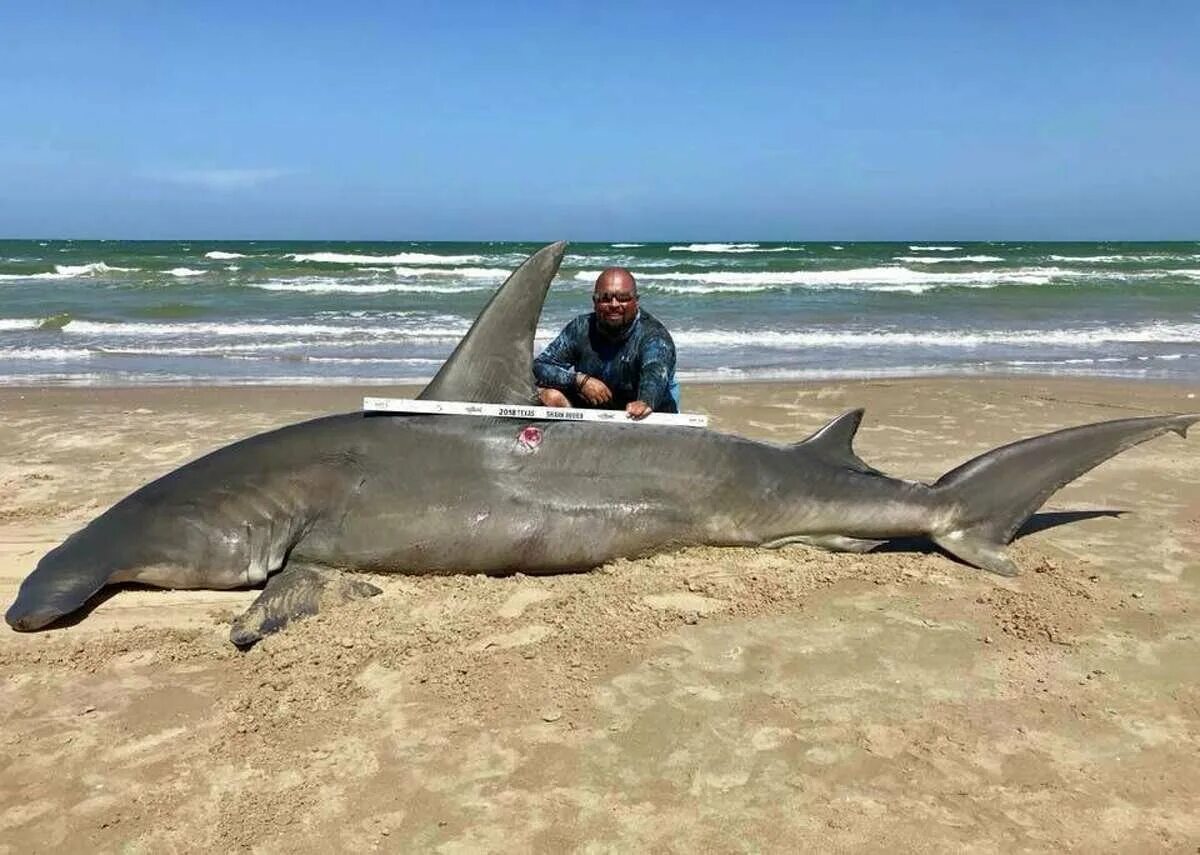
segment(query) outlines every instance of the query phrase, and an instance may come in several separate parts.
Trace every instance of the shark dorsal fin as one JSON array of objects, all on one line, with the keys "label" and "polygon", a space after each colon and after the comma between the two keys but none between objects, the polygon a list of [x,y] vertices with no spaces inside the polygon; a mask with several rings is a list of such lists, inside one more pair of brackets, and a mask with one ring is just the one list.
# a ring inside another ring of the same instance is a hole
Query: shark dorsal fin
[{"label": "shark dorsal fin", "polygon": [[427,400],[448,400],[490,403],[530,404],[536,395],[532,371],[532,347],[536,327],[547,291],[562,261],[566,243],[560,241],[543,248],[528,258],[500,287],[439,371],[418,397]]},{"label": "shark dorsal fin", "polygon": [[852,443],[865,412],[861,408],[849,411],[837,417],[806,439],[793,445],[795,449],[819,453],[825,458],[851,469],[868,474],[882,474],[859,458],[853,451]]}]

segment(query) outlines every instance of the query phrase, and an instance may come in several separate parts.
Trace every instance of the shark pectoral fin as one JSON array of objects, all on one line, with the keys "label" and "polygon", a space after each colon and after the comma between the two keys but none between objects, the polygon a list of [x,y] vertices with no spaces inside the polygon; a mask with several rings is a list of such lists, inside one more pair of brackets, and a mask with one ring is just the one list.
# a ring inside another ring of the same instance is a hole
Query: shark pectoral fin
[{"label": "shark pectoral fin", "polygon": [[307,565],[290,566],[271,577],[260,595],[245,612],[234,620],[231,628],[230,639],[237,646],[247,648],[269,634],[279,631],[293,620],[316,614],[324,607],[335,606],[354,600],[378,595],[383,592],[378,587],[344,573]]},{"label": "shark pectoral fin", "polygon": [[776,549],[786,545],[799,543],[837,552],[866,553],[883,544],[886,541],[855,538],[841,535],[795,535],[781,538],[762,544],[763,548]]},{"label": "shark pectoral fin", "polygon": [[1005,544],[972,530],[960,530],[943,535],[936,535],[932,537],[935,543],[954,556],[971,565],[1002,576],[1010,577],[1018,575],[1019,569],[1016,564],[1006,553]]}]

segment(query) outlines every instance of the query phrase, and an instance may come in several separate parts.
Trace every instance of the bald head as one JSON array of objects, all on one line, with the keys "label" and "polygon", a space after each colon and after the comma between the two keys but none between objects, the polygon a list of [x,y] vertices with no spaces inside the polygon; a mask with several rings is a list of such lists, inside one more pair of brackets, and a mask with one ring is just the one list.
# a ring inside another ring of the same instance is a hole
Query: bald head
[{"label": "bald head", "polygon": [[629,326],[636,319],[638,311],[638,298],[635,278],[627,269],[620,267],[610,267],[600,273],[595,283],[593,298],[595,315],[602,329],[609,333],[617,333]]},{"label": "bald head", "polygon": [[609,267],[602,271],[596,279],[594,291],[598,294],[611,288],[618,289],[624,292],[632,293],[635,298],[637,294],[636,281],[631,272],[624,267]]}]

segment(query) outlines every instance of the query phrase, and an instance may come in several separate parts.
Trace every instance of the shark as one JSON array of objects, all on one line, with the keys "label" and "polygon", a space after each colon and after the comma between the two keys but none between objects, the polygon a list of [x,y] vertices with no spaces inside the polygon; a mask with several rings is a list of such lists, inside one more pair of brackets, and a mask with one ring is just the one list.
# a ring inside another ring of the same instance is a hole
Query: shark
[{"label": "shark", "polygon": [[[172,589],[263,587],[256,600],[232,622],[230,640],[243,648],[307,615],[380,592],[362,573],[550,574],[583,571],[620,557],[637,557],[691,545],[773,548],[797,542],[839,551],[867,552],[890,540],[923,537],[969,565],[1009,577],[1019,570],[1005,549],[1022,525],[1056,490],[1124,450],[1172,431],[1184,437],[1200,413],[1109,420],[1026,438],[981,454],[930,483],[891,477],[860,459],[852,447],[864,410],[839,415],[803,441],[781,445],[710,430],[627,423],[529,422],[465,416],[354,412],[321,417],[249,437],[202,456],[132,492],[43,556],[22,583],[4,618],[15,631],[41,630],[80,610],[104,587],[129,582]],[[563,258],[565,243],[557,242],[535,252],[502,284],[420,396],[425,399],[528,405],[537,400],[531,369],[533,340],[545,297]]]}]

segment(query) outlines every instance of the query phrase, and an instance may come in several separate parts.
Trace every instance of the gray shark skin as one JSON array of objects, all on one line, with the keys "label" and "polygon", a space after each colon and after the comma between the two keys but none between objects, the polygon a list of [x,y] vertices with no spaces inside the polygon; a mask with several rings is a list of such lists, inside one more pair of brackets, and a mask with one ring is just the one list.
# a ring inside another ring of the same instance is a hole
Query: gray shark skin
[{"label": "gray shark skin", "polygon": [[[263,593],[234,624],[230,639],[243,647],[320,607],[380,592],[370,584],[345,577],[344,570],[421,574],[465,572],[538,574],[581,571],[618,557],[634,557],[693,544],[771,547],[798,541],[840,550],[865,551],[888,539],[924,535],[969,564],[1008,576],[1018,571],[1004,549],[1022,523],[1063,485],[1127,448],[1171,431],[1184,435],[1200,414],[1123,419],[1061,430],[988,451],[930,484],[890,478],[861,461],[850,447],[863,411],[842,414],[802,443],[777,445],[709,431],[644,425],[517,421],[466,417],[351,413],[315,419],[245,439],[208,454],[133,492],[44,556],[22,585],[5,618],[15,630],[38,630],[79,609],[105,585],[132,581],[168,588],[232,589],[267,583]],[[558,242],[535,253],[505,282],[421,397],[526,404],[534,400],[531,369],[532,339],[544,298],[566,246]]]}]

